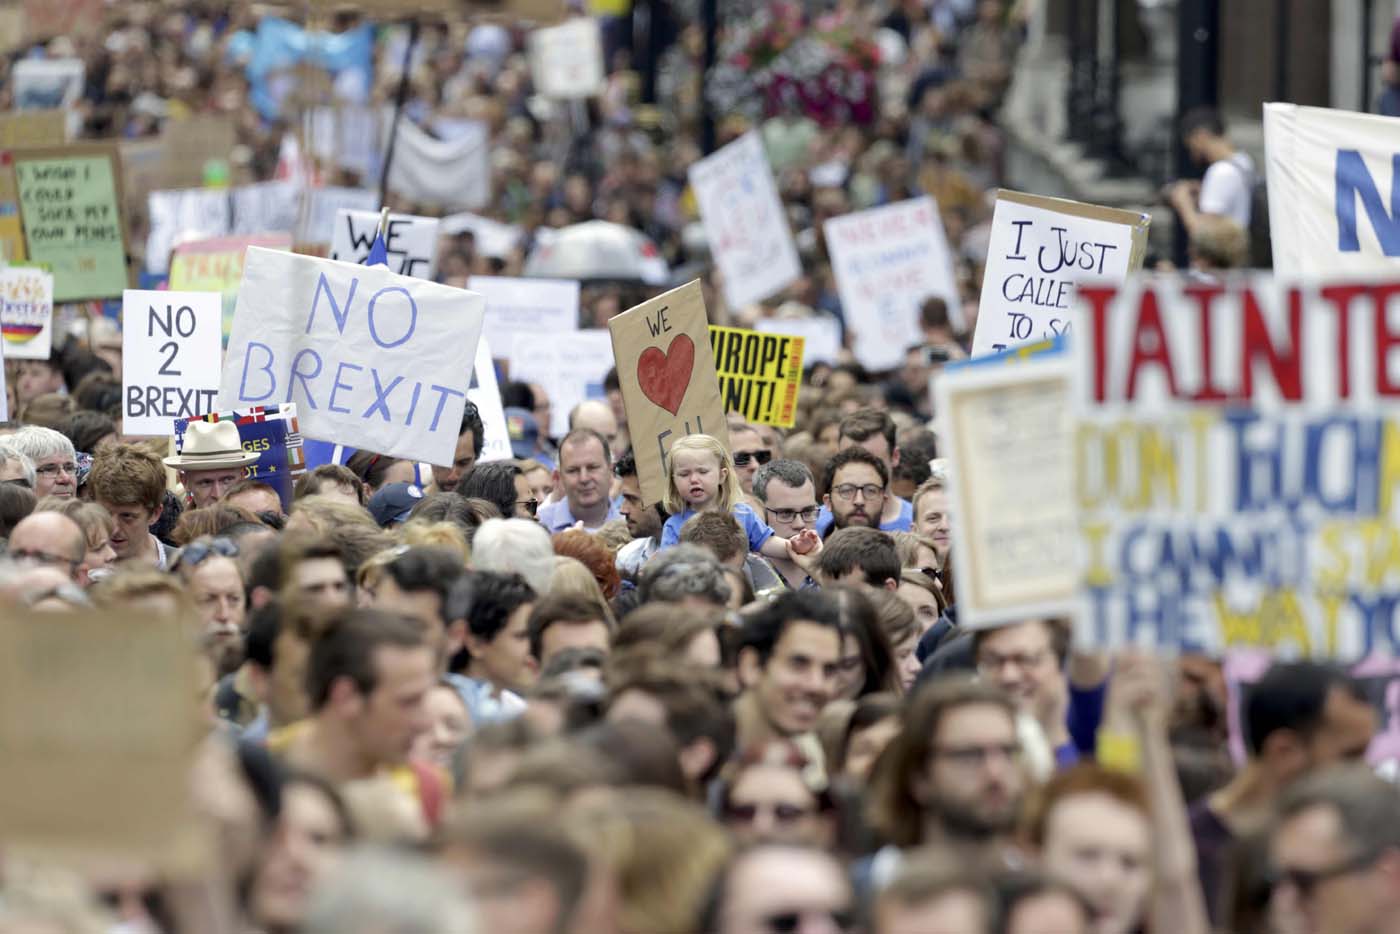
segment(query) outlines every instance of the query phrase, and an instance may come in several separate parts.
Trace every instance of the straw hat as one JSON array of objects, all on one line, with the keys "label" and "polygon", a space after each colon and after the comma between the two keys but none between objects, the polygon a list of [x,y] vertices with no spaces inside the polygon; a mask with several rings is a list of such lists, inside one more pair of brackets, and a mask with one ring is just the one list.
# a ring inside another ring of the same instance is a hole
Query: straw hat
[{"label": "straw hat", "polygon": [[173,468],[189,470],[210,470],[242,467],[257,463],[261,454],[247,452],[243,449],[237,425],[231,421],[210,422],[201,420],[192,420],[187,425],[180,453],[163,459],[165,465]]}]

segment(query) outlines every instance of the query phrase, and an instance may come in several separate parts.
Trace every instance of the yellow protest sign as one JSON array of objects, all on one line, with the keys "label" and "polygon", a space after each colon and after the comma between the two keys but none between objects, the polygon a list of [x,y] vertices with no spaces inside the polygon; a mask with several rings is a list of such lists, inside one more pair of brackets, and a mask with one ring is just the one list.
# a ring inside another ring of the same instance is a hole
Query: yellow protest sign
[{"label": "yellow protest sign", "polygon": [[800,337],[711,325],[709,329],[711,347],[725,411],[741,413],[747,422],[791,428],[795,422],[796,404],[801,382],[804,340]]},{"label": "yellow protest sign", "polygon": [[663,499],[667,483],[667,455],[671,443],[687,434],[709,434],[728,447],[728,430],[706,329],[708,323],[701,286],[697,279],[612,318],[608,323],[643,498],[647,506]]}]

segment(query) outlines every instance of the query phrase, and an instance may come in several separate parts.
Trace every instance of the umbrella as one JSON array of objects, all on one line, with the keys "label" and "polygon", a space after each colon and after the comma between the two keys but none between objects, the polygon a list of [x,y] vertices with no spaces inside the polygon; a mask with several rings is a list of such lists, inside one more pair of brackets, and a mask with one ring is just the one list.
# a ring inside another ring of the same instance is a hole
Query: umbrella
[{"label": "umbrella", "polygon": [[590,221],[553,231],[539,230],[536,246],[527,259],[524,271],[527,276],[593,280],[638,281],[651,285],[664,285],[670,276],[667,264],[652,240],[634,228],[603,221]]}]

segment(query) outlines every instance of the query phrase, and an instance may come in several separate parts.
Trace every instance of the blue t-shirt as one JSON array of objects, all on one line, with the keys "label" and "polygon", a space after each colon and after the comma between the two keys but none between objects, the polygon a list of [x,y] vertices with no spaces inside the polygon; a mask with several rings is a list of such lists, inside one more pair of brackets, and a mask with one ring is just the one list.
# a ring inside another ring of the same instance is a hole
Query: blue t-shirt
[{"label": "blue t-shirt", "polygon": [[[730,510],[747,535],[750,551],[758,552],[766,541],[775,534],[773,529],[763,522],[748,505],[741,503],[736,505]],[[660,544],[662,549],[679,544],[679,534],[684,523],[696,514],[695,510],[689,508],[667,519],[663,527]]]},{"label": "blue t-shirt", "polygon": [[[880,526],[880,530],[886,532],[907,532],[912,531],[913,521],[913,508],[911,502],[902,499],[898,499],[900,506],[899,515],[893,520]],[[829,508],[823,504],[814,527],[816,532],[824,538],[833,524],[834,518]]]}]

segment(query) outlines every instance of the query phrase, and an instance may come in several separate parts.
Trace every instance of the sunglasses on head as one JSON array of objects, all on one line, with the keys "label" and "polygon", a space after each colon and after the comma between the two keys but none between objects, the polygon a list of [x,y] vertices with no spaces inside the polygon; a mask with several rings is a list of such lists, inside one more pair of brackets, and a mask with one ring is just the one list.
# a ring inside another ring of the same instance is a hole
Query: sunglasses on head
[{"label": "sunglasses on head", "polygon": [[750,452],[738,452],[733,455],[734,464],[741,467],[746,466],[752,461],[756,461],[759,466],[768,464],[771,460],[773,455],[771,451],[767,450],[761,450]]},{"label": "sunglasses on head", "polygon": [[214,555],[226,557],[235,557],[240,553],[237,544],[227,537],[219,537],[206,540],[198,540],[187,545],[182,549],[178,557],[179,563],[186,566],[193,567]]}]

